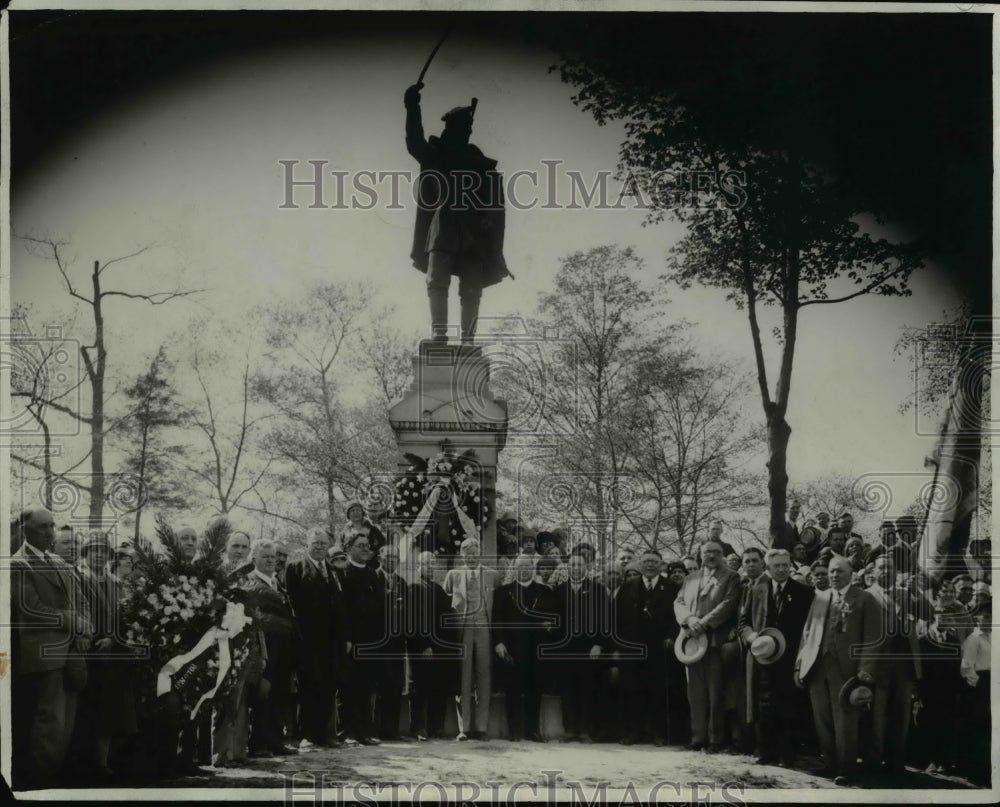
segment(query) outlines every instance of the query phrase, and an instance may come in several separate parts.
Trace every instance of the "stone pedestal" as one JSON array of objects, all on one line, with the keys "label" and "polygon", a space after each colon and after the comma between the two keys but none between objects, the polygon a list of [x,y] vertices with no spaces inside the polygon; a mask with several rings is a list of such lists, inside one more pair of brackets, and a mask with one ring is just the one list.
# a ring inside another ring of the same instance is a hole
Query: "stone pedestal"
[{"label": "stone pedestal", "polygon": [[469,345],[440,343],[424,340],[413,358],[414,381],[402,399],[389,409],[389,419],[397,441],[400,471],[405,471],[409,465],[402,454],[409,453],[428,459],[448,447],[458,454],[473,448],[481,470],[481,493],[489,507],[488,520],[482,527],[482,554],[487,563],[496,556],[496,470],[499,453],[506,443],[507,425],[507,407],[505,402],[494,397],[489,386],[491,364],[480,348]]}]

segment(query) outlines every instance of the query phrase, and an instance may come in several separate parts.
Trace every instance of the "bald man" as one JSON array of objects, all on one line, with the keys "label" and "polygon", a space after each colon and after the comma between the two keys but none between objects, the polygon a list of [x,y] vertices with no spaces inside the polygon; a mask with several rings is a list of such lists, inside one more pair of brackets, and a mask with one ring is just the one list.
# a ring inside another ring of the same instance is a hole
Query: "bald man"
[{"label": "bald man", "polygon": [[182,553],[188,561],[193,561],[197,555],[198,547],[198,536],[197,532],[193,527],[185,526],[179,529],[175,534],[176,541]]},{"label": "bald man", "polygon": [[255,567],[254,560],[250,558],[251,542],[249,535],[241,531],[234,531],[228,537],[222,566],[232,582],[242,583],[246,577]]},{"label": "bald man", "polygon": [[794,669],[794,680],[797,685],[807,687],[819,742],[825,761],[825,772],[834,775],[836,784],[851,784],[856,775],[860,709],[846,709],[840,705],[839,694],[844,684],[855,675],[869,687],[874,684],[882,633],[882,611],[873,595],[851,584],[853,571],[847,558],[835,554],[829,564],[830,590],[816,592],[808,613]]}]

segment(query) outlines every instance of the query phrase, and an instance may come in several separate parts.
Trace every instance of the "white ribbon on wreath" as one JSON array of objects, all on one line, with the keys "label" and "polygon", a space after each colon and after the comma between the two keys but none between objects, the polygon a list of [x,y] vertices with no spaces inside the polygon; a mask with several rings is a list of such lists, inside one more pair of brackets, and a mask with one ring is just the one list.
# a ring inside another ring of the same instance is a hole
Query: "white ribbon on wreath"
[{"label": "white ribbon on wreath", "polygon": [[190,716],[193,720],[203,702],[213,697],[226,677],[231,664],[231,656],[228,639],[235,638],[252,619],[244,614],[244,605],[226,602],[226,610],[220,626],[215,626],[206,631],[192,649],[185,653],[172,658],[161,668],[157,678],[157,698],[171,690],[171,677],[188,663],[192,661],[215,644],[219,644],[219,666],[215,686],[201,696],[191,711]]},{"label": "white ribbon on wreath", "polygon": [[408,530],[400,537],[398,549],[401,564],[406,564],[411,549],[415,546],[419,537],[430,521],[436,506],[445,492],[450,493],[456,513],[466,538],[470,537],[480,539],[479,529],[461,508],[458,503],[456,494],[447,483],[439,482],[429,493],[426,501]]}]

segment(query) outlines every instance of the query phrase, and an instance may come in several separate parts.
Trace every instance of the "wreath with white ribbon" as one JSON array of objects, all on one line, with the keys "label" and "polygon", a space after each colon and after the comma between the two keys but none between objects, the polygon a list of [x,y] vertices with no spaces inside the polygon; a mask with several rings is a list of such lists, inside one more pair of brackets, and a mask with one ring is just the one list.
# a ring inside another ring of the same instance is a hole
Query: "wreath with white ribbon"
[{"label": "wreath with white ribbon", "polygon": [[489,510],[482,484],[482,470],[476,459],[475,451],[470,449],[459,455],[450,449],[446,448],[429,460],[408,453],[403,455],[410,463],[408,470],[394,479],[394,496],[390,514],[392,522],[406,530],[400,549],[402,560],[410,547],[417,543],[439,554],[455,554],[462,541],[469,537],[480,538],[482,529],[489,519]]}]

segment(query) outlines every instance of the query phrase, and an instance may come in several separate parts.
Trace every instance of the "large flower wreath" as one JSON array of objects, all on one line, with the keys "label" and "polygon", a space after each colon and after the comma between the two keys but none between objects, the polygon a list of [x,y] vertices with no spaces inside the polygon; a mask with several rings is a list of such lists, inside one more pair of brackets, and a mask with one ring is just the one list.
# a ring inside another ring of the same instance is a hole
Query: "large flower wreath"
[{"label": "large flower wreath", "polygon": [[[439,554],[454,555],[472,526],[479,536],[489,517],[489,509],[483,489],[483,474],[474,450],[470,449],[459,455],[453,449],[446,447],[428,461],[408,452],[403,456],[410,464],[408,470],[395,478],[393,504],[390,510],[390,521],[408,532],[415,533],[421,550],[428,549]],[[435,494],[435,502],[429,501],[435,488],[442,488],[445,495]],[[456,504],[462,515],[456,511]]]},{"label": "large flower wreath", "polygon": [[152,714],[162,696],[171,691],[179,697],[181,713],[193,720],[199,709],[222,700],[236,681],[249,654],[250,631],[244,629],[250,621],[244,614],[245,592],[230,583],[222,567],[224,548],[231,529],[226,521],[218,522],[207,530],[201,554],[192,562],[185,557],[171,528],[162,520],[158,520],[157,533],[166,554],[157,553],[149,542],[141,539],[132,545],[134,556],[134,577],[120,610],[120,623],[127,645],[134,650],[139,660],[138,680],[139,708],[143,715]]}]

